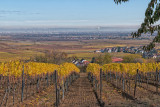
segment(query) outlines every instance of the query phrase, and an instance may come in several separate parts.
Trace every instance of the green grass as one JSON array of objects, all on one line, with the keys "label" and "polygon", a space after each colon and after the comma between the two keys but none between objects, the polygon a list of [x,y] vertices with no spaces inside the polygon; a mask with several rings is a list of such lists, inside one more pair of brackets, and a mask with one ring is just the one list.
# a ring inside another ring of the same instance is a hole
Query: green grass
[{"label": "green grass", "polygon": [[[69,54],[70,58],[72,56],[76,56],[81,59],[82,58],[87,59],[85,60],[92,61],[90,60],[94,57],[96,57],[100,55],[105,55],[105,53],[95,53],[91,52],[93,53],[79,53]],[[122,53],[111,53],[109,54],[113,57],[117,57],[122,58],[125,56],[130,55],[130,53],[124,53],[120,52]]]},{"label": "green grass", "polygon": [[92,57],[96,57],[101,54],[101,55],[105,55],[102,53],[76,53],[74,54],[69,54],[69,56],[76,56],[81,59],[82,58],[87,59],[85,60],[91,61]]},{"label": "green grass", "polygon": [[13,54],[15,53],[1,52],[0,53],[0,62],[7,62],[11,60],[15,60],[24,59],[28,59],[33,56],[38,55],[43,55],[43,53],[32,51],[27,51],[25,50],[19,53]]},{"label": "green grass", "polygon": [[121,52],[117,53],[111,53],[112,58],[113,57],[117,57],[122,58],[125,56],[130,55],[130,53],[126,53]]}]

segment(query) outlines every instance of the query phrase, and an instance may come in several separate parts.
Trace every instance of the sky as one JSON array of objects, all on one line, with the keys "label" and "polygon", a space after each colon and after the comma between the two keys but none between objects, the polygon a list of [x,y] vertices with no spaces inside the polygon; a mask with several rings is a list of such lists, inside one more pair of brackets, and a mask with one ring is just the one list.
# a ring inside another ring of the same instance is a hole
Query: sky
[{"label": "sky", "polygon": [[141,24],[141,23],[144,19],[145,10],[147,7],[150,0],[130,0],[129,2],[118,5],[114,3],[114,0],[0,0],[0,27],[61,27],[65,26],[66,27],[75,26],[79,27],[84,26],[137,26]]}]

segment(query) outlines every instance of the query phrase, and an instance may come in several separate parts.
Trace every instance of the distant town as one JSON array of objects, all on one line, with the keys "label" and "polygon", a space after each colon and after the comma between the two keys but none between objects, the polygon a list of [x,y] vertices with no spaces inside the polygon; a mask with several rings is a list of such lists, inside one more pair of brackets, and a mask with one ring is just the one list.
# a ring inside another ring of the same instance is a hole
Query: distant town
[{"label": "distant town", "polygon": [[[155,58],[153,59],[157,58],[160,58],[160,52],[159,54],[160,49],[155,49],[155,48],[148,52],[147,52],[143,50],[143,46],[137,47],[132,46],[130,47],[111,47],[103,49],[93,51],[95,52],[93,53],[113,53],[120,52],[134,54],[138,54],[143,55],[141,56],[146,59]],[[78,66],[84,66],[89,64],[91,62],[89,61],[88,61],[82,58],[82,59],[73,60],[72,63],[73,63]],[[112,60],[113,63],[119,63],[123,61],[123,58],[121,58],[113,57]]]},{"label": "distant town", "polygon": [[10,32],[6,33],[0,32],[0,34],[1,40],[5,40],[7,38],[5,37],[9,37],[7,39],[11,38],[11,40],[23,40],[40,41],[70,41],[85,40],[89,40],[106,39],[111,39],[128,40],[152,40],[155,35],[154,33],[152,36],[149,34],[142,35],[141,37],[137,38],[132,38],[131,33],[132,32],[55,32],[41,33],[35,32],[37,33],[29,33],[25,32],[21,33],[8,33]]},{"label": "distant town", "polygon": [[147,59],[152,58],[159,58],[160,56],[159,52],[160,50],[160,49],[156,49],[154,48],[150,51],[148,52],[143,50],[143,46],[137,47],[132,46],[130,47],[111,47],[103,49],[93,51],[96,53],[110,53],[121,52],[125,53],[138,54],[142,55],[142,57]]}]

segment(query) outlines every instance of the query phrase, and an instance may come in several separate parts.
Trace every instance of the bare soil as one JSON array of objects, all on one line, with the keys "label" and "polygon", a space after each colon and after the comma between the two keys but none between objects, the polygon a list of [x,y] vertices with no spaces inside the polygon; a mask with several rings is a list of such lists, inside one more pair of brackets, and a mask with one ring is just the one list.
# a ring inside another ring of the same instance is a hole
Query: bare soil
[{"label": "bare soil", "polygon": [[56,98],[55,95],[55,90],[54,86],[51,86],[49,87],[43,91],[33,96],[32,96],[23,102],[23,103],[16,105],[16,107],[54,107],[54,104],[56,100],[54,99]]},{"label": "bare soil", "polygon": [[93,91],[93,89],[90,82],[89,81],[86,74],[82,73],[80,74],[80,78],[75,81],[69,89],[67,94],[66,95],[64,101],[61,102],[60,107],[99,107],[98,101],[97,100]]},{"label": "bare soil", "polygon": [[[125,106],[129,107],[127,106],[149,107],[159,107],[160,105],[160,94],[158,93],[156,93],[156,89],[155,86],[149,84],[147,89],[147,85],[146,83],[142,83],[140,86],[139,83],[137,85],[135,99],[134,96],[134,88],[135,84],[132,80],[131,83],[131,88],[130,92],[127,91],[127,87],[124,89],[126,89],[125,93],[126,93],[130,96],[123,95],[122,92],[123,94],[122,90],[117,89],[116,84],[115,86],[116,82],[117,81],[112,81],[112,83],[104,81],[103,82],[103,93],[104,91],[103,97],[104,95],[103,101],[105,101],[105,104],[116,106]],[[125,99],[127,100],[122,100]]]}]

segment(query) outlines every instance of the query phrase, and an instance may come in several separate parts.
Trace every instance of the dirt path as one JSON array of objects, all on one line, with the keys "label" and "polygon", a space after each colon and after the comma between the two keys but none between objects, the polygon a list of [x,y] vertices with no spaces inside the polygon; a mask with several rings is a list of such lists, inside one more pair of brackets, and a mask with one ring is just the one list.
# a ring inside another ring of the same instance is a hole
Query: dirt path
[{"label": "dirt path", "polygon": [[88,79],[87,78],[87,74],[83,73],[81,73],[80,76],[80,78],[75,81],[69,88],[68,92],[66,93],[64,101],[61,102],[60,107],[99,107],[99,105],[96,98],[90,83]]}]

